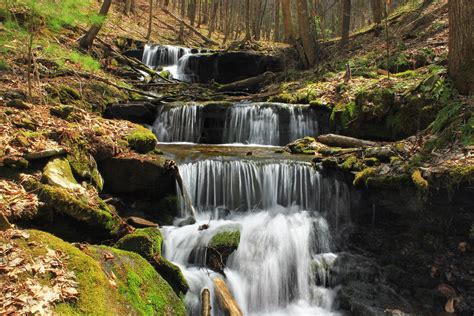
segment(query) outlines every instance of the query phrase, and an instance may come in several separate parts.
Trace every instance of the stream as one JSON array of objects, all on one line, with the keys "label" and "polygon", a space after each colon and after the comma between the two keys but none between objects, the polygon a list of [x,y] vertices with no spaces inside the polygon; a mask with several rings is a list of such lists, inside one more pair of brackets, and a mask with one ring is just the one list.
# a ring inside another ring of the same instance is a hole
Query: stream
[{"label": "stream", "polygon": [[[185,301],[190,315],[201,315],[201,292],[205,287],[211,291],[212,315],[223,315],[215,295],[213,280],[217,277],[223,279],[244,315],[340,315],[335,306],[336,287],[332,287],[329,269],[338,256],[333,240],[333,234],[337,233],[339,218],[349,217],[349,197],[347,185],[333,178],[322,177],[305,158],[286,159],[274,153],[278,146],[308,135],[315,136],[319,133],[319,116],[307,106],[296,106],[274,103],[237,103],[226,107],[217,124],[213,114],[213,121],[206,121],[205,106],[197,103],[189,103],[159,108],[153,131],[161,142],[159,148],[176,161],[183,181],[183,190],[180,200],[181,219],[177,219],[173,226],[161,227],[164,238],[164,256],[181,268],[190,286]],[[207,263],[207,248],[215,233],[240,231],[240,240],[237,250],[231,253],[222,274],[211,270]],[[185,78],[182,73],[187,51],[180,48],[146,46],[143,62],[150,66],[170,70],[174,78]],[[215,145],[204,145],[208,133],[214,134]],[[189,218],[196,211],[196,223],[189,222]],[[220,126],[221,132],[215,133],[215,126]]]}]

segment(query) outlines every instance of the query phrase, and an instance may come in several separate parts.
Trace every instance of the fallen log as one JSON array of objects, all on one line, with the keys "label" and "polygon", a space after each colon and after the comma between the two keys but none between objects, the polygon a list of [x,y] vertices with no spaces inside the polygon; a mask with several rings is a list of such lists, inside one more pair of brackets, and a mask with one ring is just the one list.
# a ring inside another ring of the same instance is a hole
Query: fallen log
[{"label": "fallen log", "polygon": [[22,156],[27,160],[32,160],[46,158],[65,154],[66,150],[62,148],[57,148],[59,149],[49,149],[37,152],[26,153]]},{"label": "fallen log", "polygon": [[323,144],[334,147],[352,148],[359,147],[368,147],[377,146],[376,142],[359,139],[340,135],[330,134],[322,135],[317,137],[317,141]]},{"label": "fallen log", "polygon": [[201,33],[193,27],[183,20],[179,18],[165,8],[162,8],[162,11],[169,15],[171,17],[185,26],[200,38],[206,42],[204,43],[209,43],[215,45],[219,45],[218,43],[207,37]]},{"label": "fallen log", "polygon": [[262,74],[257,76],[242,80],[222,85],[218,87],[218,91],[231,91],[244,90],[253,88],[262,83],[268,80],[274,79],[276,76],[276,74],[272,72],[266,72]]},{"label": "fallen log", "polygon": [[217,278],[213,280],[214,285],[214,289],[219,303],[225,314],[231,316],[244,316],[238,305],[235,301],[225,283],[222,279]]},{"label": "fallen log", "polygon": [[209,289],[206,288],[202,290],[201,297],[201,316],[210,316],[211,314],[210,293]]}]

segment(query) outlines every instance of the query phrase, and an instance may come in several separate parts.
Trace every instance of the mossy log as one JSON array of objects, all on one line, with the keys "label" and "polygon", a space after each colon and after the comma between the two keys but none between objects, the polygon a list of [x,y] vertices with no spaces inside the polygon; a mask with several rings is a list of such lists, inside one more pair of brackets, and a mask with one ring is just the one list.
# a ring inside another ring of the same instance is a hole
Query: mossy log
[{"label": "mossy log", "polygon": [[274,79],[277,76],[272,72],[266,72],[257,76],[242,80],[223,85],[221,85],[218,89],[218,91],[232,91],[247,90],[255,88],[262,83],[266,82],[266,81]]},{"label": "mossy log", "polygon": [[325,135],[321,135],[317,137],[317,141],[323,144],[334,147],[352,148],[357,147],[368,147],[377,146],[376,142],[364,140],[356,138],[339,135],[331,134],[327,134]]}]

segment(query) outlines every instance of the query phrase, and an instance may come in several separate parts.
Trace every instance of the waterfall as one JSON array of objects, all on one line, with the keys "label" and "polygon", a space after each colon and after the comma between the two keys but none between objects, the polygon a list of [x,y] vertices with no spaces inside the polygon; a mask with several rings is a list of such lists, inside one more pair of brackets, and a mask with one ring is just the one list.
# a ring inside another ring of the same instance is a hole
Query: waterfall
[{"label": "waterfall", "polygon": [[[217,232],[240,229],[240,245],[229,258],[224,272],[226,284],[245,315],[338,315],[333,306],[335,291],[329,287],[328,266],[336,259],[331,233],[331,217],[348,213],[348,203],[335,203],[336,200],[347,200],[347,187],[336,180],[323,178],[309,163],[279,160],[237,160],[226,157],[180,164],[179,169],[183,182],[198,213],[196,224],[180,227],[163,227],[165,257],[180,266],[191,287],[185,300],[190,315],[200,315],[200,291],[206,287],[211,290],[213,315],[219,315],[220,311],[214,296],[212,279],[222,276],[205,268],[206,258],[206,247]],[[224,209],[228,215],[223,218],[213,215]],[[209,224],[209,229],[198,229],[203,224]]]},{"label": "waterfall", "polygon": [[142,61],[144,64],[153,69],[159,69],[161,68],[170,72],[172,78],[183,81],[190,80],[191,77],[185,73],[186,69],[186,62],[180,63],[183,59],[187,60],[188,56],[191,52],[191,49],[182,47],[167,45],[154,45],[146,44],[144,50]]},{"label": "waterfall", "polygon": [[228,113],[225,124],[225,130],[224,143],[247,143],[258,144],[279,145],[279,117],[274,108],[270,106],[262,104],[237,104],[232,107]]},{"label": "waterfall", "polygon": [[[212,124],[205,124],[207,117],[210,122],[220,121],[222,134],[217,135],[222,143],[234,143],[268,145],[285,145],[294,140],[307,136],[317,136],[319,132],[318,113],[307,105],[291,105],[279,103],[236,103],[223,110],[221,114],[212,113],[213,109],[208,110],[205,106],[200,106],[196,103],[192,103],[195,108],[189,108],[189,104],[171,106],[161,108],[158,112],[155,127],[158,139],[163,142],[199,142],[203,133],[216,133],[215,129],[210,131],[205,128]],[[179,79],[189,81],[193,79],[191,74],[180,75]],[[187,57],[183,56],[179,63],[185,68]],[[189,137],[191,130],[194,136]]]},{"label": "waterfall", "polygon": [[202,123],[200,114],[202,107],[201,105],[194,103],[190,103],[183,106],[174,106],[169,107],[165,106],[159,107],[157,117],[153,125],[153,131],[160,142],[173,142],[177,141],[198,143],[200,139]]}]

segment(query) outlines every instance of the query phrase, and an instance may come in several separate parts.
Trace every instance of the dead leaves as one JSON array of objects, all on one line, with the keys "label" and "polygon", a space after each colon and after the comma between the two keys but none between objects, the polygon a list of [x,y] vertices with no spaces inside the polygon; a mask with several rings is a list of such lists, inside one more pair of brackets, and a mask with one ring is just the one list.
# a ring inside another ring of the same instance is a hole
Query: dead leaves
[{"label": "dead leaves", "polygon": [[[0,282],[2,286],[2,296],[0,296],[0,315],[52,315],[52,307],[56,304],[65,301],[76,300],[79,295],[75,273],[68,270],[64,262],[67,258],[66,254],[29,241],[30,236],[27,232],[13,229],[1,233],[0,237],[8,242],[0,244]],[[19,246],[19,242],[26,241],[29,249],[43,253],[46,249],[46,255],[35,255]]]},{"label": "dead leaves", "polygon": [[0,180],[0,213],[6,216],[9,220],[14,219],[25,219],[33,217],[37,213],[37,209],[39,204],[38,197],[34,194],[26,192],[23,187],[13,182],[4,180]]}]

